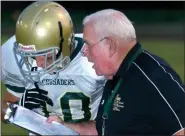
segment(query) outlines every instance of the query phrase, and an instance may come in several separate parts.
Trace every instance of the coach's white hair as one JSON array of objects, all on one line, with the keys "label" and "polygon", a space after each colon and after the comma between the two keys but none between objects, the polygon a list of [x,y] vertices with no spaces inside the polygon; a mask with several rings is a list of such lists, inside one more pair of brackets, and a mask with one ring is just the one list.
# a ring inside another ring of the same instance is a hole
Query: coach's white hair
[{"label": "coach's white hair", "polygon": [[135,40],[136,38],[135,30],[131,22],[122,12],[112,9],[106,9],[94,13],[90,15],[85,17],[83,21],[83,24],[84,26],[88,24],[88,23],[92,23],[92,27],[93,26],[96,33],[100,38],[103,38],[109,36],[115,36],[123,40],[130,41]]}]

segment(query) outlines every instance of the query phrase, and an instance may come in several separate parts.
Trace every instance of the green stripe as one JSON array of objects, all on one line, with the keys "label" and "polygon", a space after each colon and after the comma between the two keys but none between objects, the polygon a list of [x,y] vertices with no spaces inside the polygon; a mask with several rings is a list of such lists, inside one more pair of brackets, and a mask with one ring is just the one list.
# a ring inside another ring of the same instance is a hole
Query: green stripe
[{"label": "green stripe", "polygon": [[[103,117],[107,118],[109,113],[111,109],[111,107],[113,104],[113,99],[114,99],[117,92],[121,83],[123,77],[121,78],[120,78],[115,87],[113,90],[112,94],[111,95],[108,99],[106,103],[105,104],[104,108]],[[134,61],[142,52],[143,50],[144,49],[140,47],[134,55],[133,55],[128,63],[128,67],[126,71],[127,72]]]},{"label": "green stripe", "polygon": [[5,85],[6,87],[11,90],[17,93],[24,93],[25,89],[25,87],[21,87],[13,86],[6,84]]},{"label": "green stripe", "polygon": [[83,46],[84,43],[82,38],[78,37],[75,37],[75,40],[79,41],[78,42],[77,46],[72,54],[70,58],[71,60],[72,61],[81,50]]}]

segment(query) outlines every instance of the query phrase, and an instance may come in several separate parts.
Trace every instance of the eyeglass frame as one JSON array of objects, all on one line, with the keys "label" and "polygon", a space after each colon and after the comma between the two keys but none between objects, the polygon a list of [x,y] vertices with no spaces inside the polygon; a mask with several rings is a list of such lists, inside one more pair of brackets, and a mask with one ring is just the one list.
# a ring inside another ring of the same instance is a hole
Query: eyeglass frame
[{"label": "eyeglass frame", "polygon": [[89,48],[90,47],[91,48],[98,44],[105,39],[109,39],[106,37],[105,37],[101,39],[97,42],[93,44],[88,44],[84,42],[87,46]]}]

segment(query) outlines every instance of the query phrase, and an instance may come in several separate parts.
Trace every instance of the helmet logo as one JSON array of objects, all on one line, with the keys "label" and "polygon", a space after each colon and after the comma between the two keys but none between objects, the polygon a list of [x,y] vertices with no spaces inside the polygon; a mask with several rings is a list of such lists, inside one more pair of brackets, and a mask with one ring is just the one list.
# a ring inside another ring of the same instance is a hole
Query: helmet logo
[{"label": "helmet logo", "polygon": [[26,51],[34,51],[32,50],[36,51],[35,45],[29,45],[25,46],[21,44],[19,44],[19,48]]}]

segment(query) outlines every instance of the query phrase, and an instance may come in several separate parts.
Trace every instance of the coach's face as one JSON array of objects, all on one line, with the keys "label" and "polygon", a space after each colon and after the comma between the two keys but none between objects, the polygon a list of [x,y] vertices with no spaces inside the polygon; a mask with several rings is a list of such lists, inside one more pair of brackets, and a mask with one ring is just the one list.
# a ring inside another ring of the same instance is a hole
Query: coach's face
[{"label": "coach's face", "polygon": [[95,32],[91,24],[89,24],[85,26],[83,30],[83,39],[85,44],[83,50],[84,55],[88,58],[88,61],[94,63],[93,67],[95,70],[97,75],[101,76],[102,75],[106,77],[109,76],[110,73],[109,68],[110,65],[109,60],[110,62],[109,58],[108,51],[109,53],[108,46],[106,46],[106,38],[101,38],[97,37]]}]

